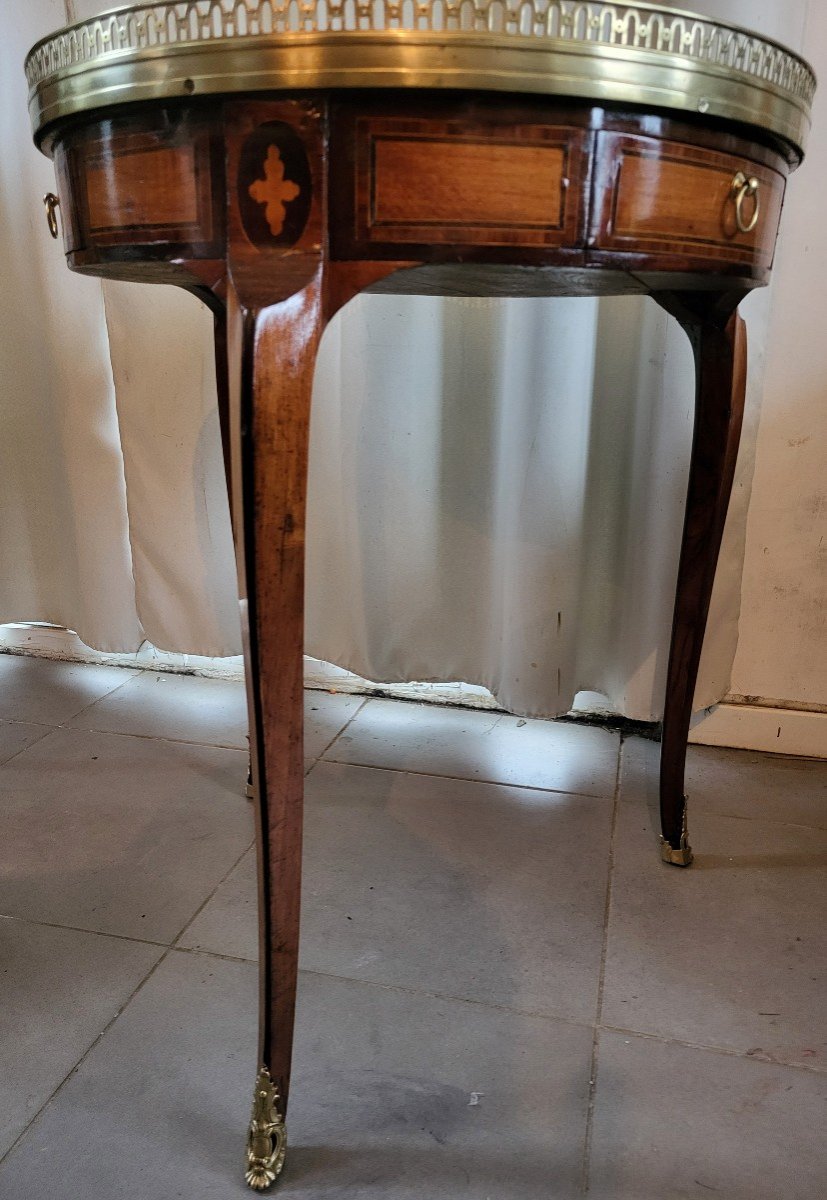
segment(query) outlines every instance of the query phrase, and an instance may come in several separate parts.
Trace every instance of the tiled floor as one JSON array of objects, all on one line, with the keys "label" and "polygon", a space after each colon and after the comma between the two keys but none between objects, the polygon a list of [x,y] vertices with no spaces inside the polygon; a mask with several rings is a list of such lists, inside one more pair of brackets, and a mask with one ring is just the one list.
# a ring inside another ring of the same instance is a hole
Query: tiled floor
[{"label": "tiled floor", "polygon": [[[595,729],[315,692],[307,694],[307,818],[302,965],[288,1165],[277,1192],[287,1200],[678,1200],[818,1200],[827,1194],[827,932],[827,764],[692,748],[689,775],[696,867],[686,873],[659,864],[653,811],[657,746]],[[246,798],[244,690],[236,684],[0,656],[0,1196],[5,1200],[221,1200],[245,1194],[240,1167],[255,1061],[256,981],[255,894],[251,811]]]}]

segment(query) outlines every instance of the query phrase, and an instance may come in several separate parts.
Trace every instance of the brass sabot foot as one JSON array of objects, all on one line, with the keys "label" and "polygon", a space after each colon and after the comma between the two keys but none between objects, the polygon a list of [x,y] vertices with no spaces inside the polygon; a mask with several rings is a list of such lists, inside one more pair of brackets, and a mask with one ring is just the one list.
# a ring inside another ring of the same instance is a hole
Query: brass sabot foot
[{"label": "brass sabot foot", "polygon": [[665,863],[682,867],[687,867],[691,865],[694,857],[690,845],[682,845],[677,849],[673,848],[668,841],[662,838],[661,841],[661,853],[662,859]]},{"label": "brass sabot foot", "polygon": [[247,1143],[245,1180],[253,1190],[264,1191],[276,1181],[284,1166],[287,1142],[285,1123],[280,1111],[280,1097],[267,1068],[262,1066],[257,1077],[250,1125]]},{"label": "brass sabot foot", "polygon": [[692,864],[694,856],[688,841],[687,814],[687,802],[684,798],[682,832],[678,848],[673,847],[667,839],[661,837],[661,857],[665,863],[681,867],[688,867]]}]

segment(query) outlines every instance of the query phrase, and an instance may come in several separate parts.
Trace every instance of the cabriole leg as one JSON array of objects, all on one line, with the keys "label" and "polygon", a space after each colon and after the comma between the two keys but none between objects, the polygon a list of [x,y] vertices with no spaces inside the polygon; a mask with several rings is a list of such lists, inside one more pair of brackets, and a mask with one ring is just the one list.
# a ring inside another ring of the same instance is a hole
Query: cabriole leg
[{"label": "cabriole leg", "polygon": [[669,294],[657,295],[658,302],[679,320],[692,342],[696,364],[696,418],[668,668],[661,753],[660,798],[663,861],[686,868],[693,860],[688,838],[684,783],[687,746],[695,688],[716,568],[733,481],[744,410],[746,375],[746,328],[735,309],[742,295],[705,298],[702,294]]},{"label": "cabriole leg", "polygon": [[236,526],[246,656],[259,868],[260,1000],[259,1068],[247,1148],[246,1180],[254,1190],[263,1190],[276,1180],[284,1164],[286,1145],[285,1121],[289,1089],[298,960],[303,784],[303,629],[306,484],[309,424],[313,370],[322,327],[321,268],[309,285],[290,299],[260,310],[245,309],[231,292],[228,311]]},{"label": "cabriole leg", "polygon": [[323,328],[337,310],[368,283],[394,270],[396,264],[331,264],[327,253],[326,114],[314,99],[229,101],[224,110],[227,171],[227,263],[226,284],[228,387],[234,525],[245,650],[259,874],[260,983],[259,1065],[247,1145],[246,1180],[254,1190],[263,1190],[277,1179],[284,1165],[298,960],[303,789],[303,638],[305,523],[310,407],[315,360]]},{"label": "cabriole leg", "polygon": [[260,1013],[258,1066],[245,1160],[246,1183],[261,1192],[277,1180],[284,1165],[298,964],[303,792],[303,631],[305,519],[310,407],[316,354],[324,326],[325,230],[325,113],[314,100],[281,99],[228,101],[224,106],[227,199],[226,308],[232,506],[246,666],[259,888]]}]

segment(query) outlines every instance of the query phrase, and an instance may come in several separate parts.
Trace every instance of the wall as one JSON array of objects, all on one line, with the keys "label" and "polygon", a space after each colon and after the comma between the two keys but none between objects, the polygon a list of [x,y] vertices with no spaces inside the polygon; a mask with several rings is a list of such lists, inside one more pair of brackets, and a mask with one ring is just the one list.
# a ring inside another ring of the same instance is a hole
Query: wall
[{"label": "wall", "polygon": [[[827,707],[827,348],[825,344],[824,286],[827,275],[827,241],[824,236],[824,197],[827,186],[827,87],[823,82],[815,110],[813,135],[805,165],[791,183],[781,240],[768,346],[763,406],[757,449],[753,501],[749,514],[739,649],[733,673],[733,691],[739,694]],[[811,6],[804,45],[823,81],[827,80],[827,8],[820,2]]]},{"label": "wall", "polygon": [[[810,0],[809,5],[790,5],[763,5],[783,16],[776,28],[765,29],[797,45],[812,64],[821,82],[813,118],[813,131],[805,163],[789,184],[775,271],[751,503],[748,516],[738,648],[732,674],[731,701],[695,732],[697,740],[827,755],[827,348],[824,295],[827,261],[823,200],[827,186],[827,7],[822,0]],[[794,35],[800,21],[801,42]]]},{"label": "wall", "polygon": [[100,648],[137,644],[142,638],[135,608],[126,515],[126,493],[100,282],[67,272],[60,243],[52,241],[46,229],[42,196],[55,187],[54,165],[32,147],[26,110],[27,88],[23,68],[24,56],[35,40],[67,20],[64,0],[0,0],[3,36],[0,40],[0,252],[3,285],[0,290],[0,610],[4,619],[52,621],[70,625],[89,640],[91,631],[81,615],[92,609],[103,612],[110,642]]}]

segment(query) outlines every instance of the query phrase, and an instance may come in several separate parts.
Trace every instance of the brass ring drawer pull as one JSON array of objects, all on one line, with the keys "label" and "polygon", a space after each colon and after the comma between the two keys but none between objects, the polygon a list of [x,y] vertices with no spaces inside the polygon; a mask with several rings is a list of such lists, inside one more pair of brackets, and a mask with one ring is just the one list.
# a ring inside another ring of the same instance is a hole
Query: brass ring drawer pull
[{"label": "brass ring drawer pull", "polygon": [[54,239],[58,239],[58,224],[56,211],[60,203],[59,198],[53,193],[49,192],[43,197],[43,201],[46,208],[46,215],[49,231]]},{"label": "brass ring drawer pull", "polygon": [[[761,209],[761,204],[759,192],[761,182],[755,177],[748,177],[740,170],[735,176],[732,184],[731,193],[735,198],[735,214],[738,231],[743,234],[750,234],[757,226]],[[752,216],[749,221],[745,220],[744,211],[744,204],[749,197],[753,202]]]}]

